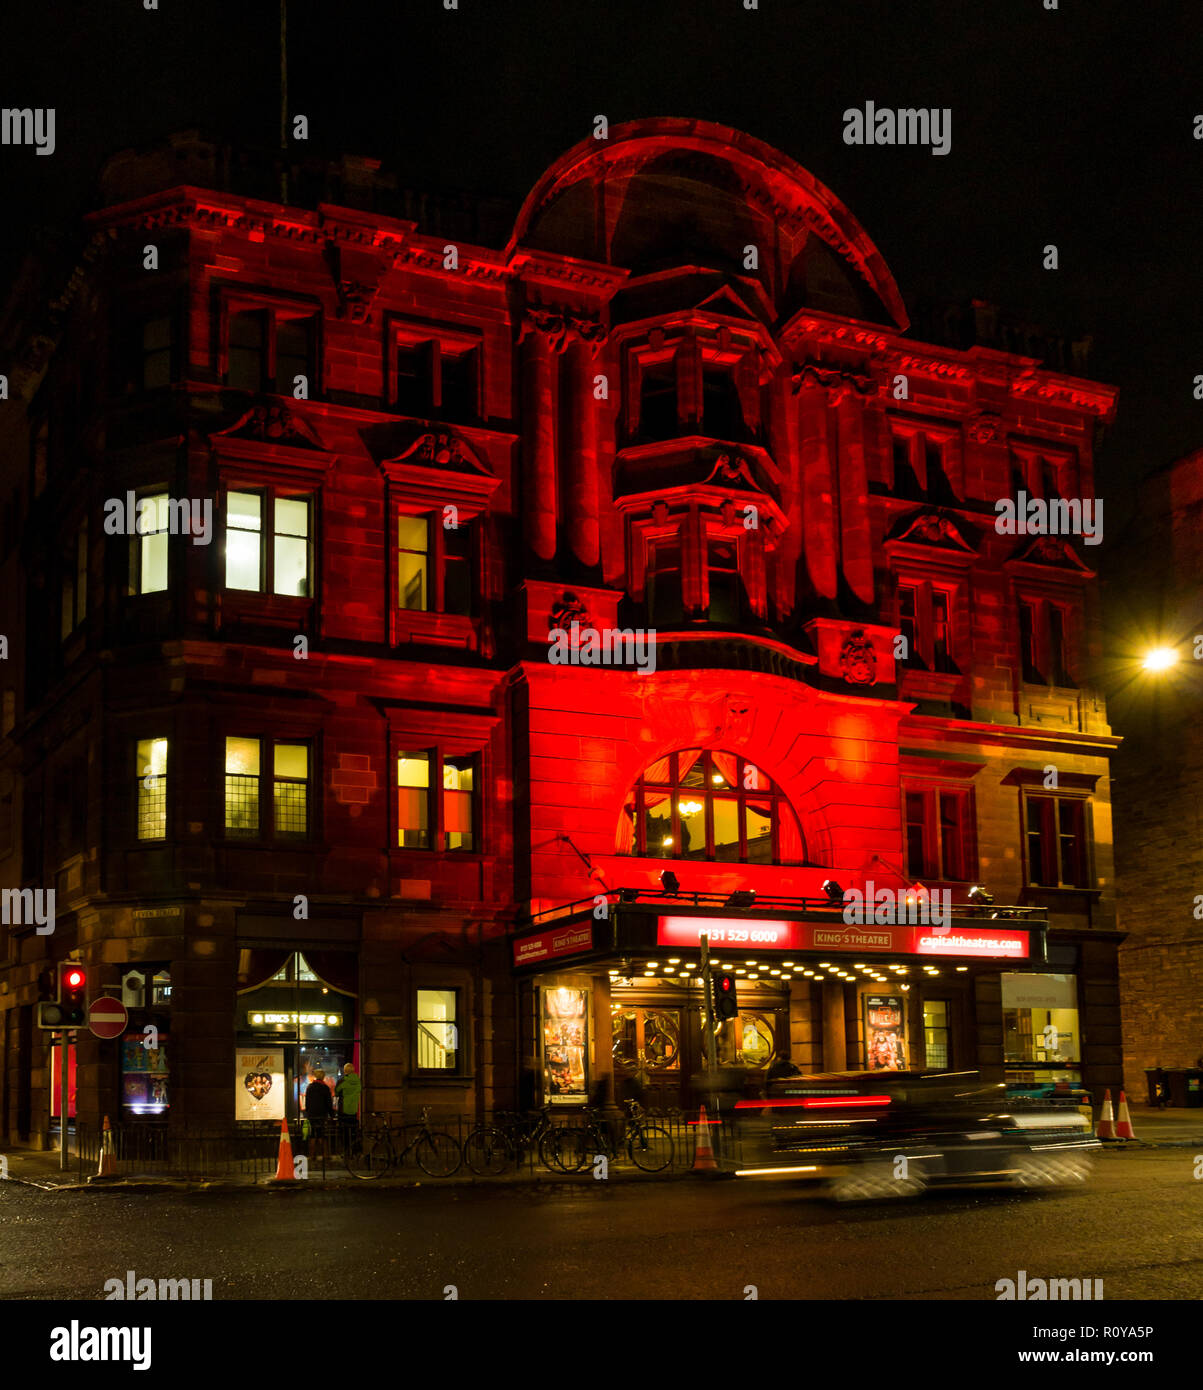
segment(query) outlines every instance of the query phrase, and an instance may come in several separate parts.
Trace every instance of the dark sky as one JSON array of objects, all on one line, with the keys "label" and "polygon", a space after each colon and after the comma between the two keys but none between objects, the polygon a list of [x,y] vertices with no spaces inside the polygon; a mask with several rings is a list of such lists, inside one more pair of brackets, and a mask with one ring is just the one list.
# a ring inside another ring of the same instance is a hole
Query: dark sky
[{"label": "dark sky", "polygon": [[[693,116],[741,128],[791,155],[843,199],[880,248],[904,295],[988,299],[1058,331],[1094,335],[1093,375],[1121,387],[1119,421],[1101,459],[1117,502],[1127,480],[1203,443],[1203,404],[1192,399],[1192,378],[1203,371],[1199,284],[1203,263],[1203,141],[1193,140],[1193,119],[1203,111],[1203,10],[1196,0],[1063,0],[1054,12],[1036,0],[766,0],[750,13],[736,0],[467,0],[451,13],[437,0],[290,0],[290,109],[309,115],[313,149],[378,155],[411,186],[465,188],[520,199],[555,156],[590,132],[593,117]],[[49,0],[9,8],[0,58],[0,105],[57,108],[57,152],[45,159],[24,148],[0,147],[3,266],[40,223],[64,223],[84,208],[106,155],[187,127],[268,147],[278,130],[278,12],[274,0],[160,0],[160,11],[146,13],[139,0]],[[871,99],[879,106],[952,108],[952,152],[844,146],[842,111]],[[1060,247],[1061,270],[1043,271],[1040,250],[1049,241]]]}]

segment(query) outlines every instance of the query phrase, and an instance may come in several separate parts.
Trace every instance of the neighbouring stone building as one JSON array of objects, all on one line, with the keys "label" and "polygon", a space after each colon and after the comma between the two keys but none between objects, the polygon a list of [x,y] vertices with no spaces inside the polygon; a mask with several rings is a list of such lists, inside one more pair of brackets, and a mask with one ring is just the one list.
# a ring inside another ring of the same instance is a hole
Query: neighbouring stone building
[{"label": "neighbouring stone building", "polygon": [[[1203,450],[1198,450],[1152,474],[1142,485],[1139,510],[1117,548],[1108,579],[1109,684],[1118,732],[1124,740],[1115,763],[1118,902],[1121,928],[1128,934],[1120,954],[1125,1078],[1129,1094],[1145,1098],[1145,1068],[1195,1068],[1203,1056],[1203,739],[1198,728],[1203,701]],[[1142,659],[1156,647],[1174,650],[1178,660],[1164,670],[1145,671]]]},{"label": "neighbouring stone building", "polygon": [[[124,996],[130,1032],[109,1043],[81,1029],[70,1051],[77,1116],[215,1130],[296,1112],[302,1079],[351,1062],[364,1073],[369,1108],[481,1115],[496,1106],[645,1094],[688,1104],[701,1063],[699,934],[739,982],[739,1017],[721,1036],[719,1062],[754,1085],[775,1056],[814,1070],[905,1063],[1033,1084],[1076,1079],[1097,1090],[1120,1079],[1109,759],[1116,745],[1095,679],[1102,634],[1092,551],[1073,536],[999,533],[998,500],[1093,498],[1095,451],[1117,393],[1022,352],[1020,339],[918,341],[883,256],[844,205],[792,159],[745,134],[699,121],[649,118],[583,141],[544,172],[506,230],[486,207],[408,195],[367,159],[295,173],[290,190],[194,135],[113,162],[77,253],[58,280],[35,255],[0,324],[8,400],[0,406],[0,616],[11,636],[0,759],[0,869],[4,885],[57,894],[54,933],[13,921],[0,939],[0,1138],[43,1141],[56,1111],[48,1031],[38,1026],[51,969],[69,960],[87,973],[87,997]],[[951,895],[951,923],[848,921],[827,884]],[[639,634],[655,659],[592,660],[590,633]],[[569,633],[569,662],[549,661],[552,631]]]}]

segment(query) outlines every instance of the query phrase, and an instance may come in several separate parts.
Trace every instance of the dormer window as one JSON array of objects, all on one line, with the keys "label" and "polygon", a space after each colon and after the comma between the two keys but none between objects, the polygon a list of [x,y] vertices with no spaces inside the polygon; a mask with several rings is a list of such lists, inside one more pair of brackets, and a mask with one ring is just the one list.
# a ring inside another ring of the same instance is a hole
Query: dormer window
[{"label": "dormer window", "polygon": [[227,307],[225,342],[225,380],[228,387],[253,393],[267,392],[302,399],[313,397],[317,392],[316,352],[318,315],[311,307],[275,303],[247,304],[233,302]]},{"label": "dormer window", "polygon": [[455,421],[469,421],[479,418],[482,395],[480,383],[480,343],[478,334],[394,321],[389,346],[390,357],[391,403],[396,413],[416,418]]},{"label": "dormer window", "polygon": [[899,497],[948,504],[956,501],[957,491],[954,481],[957,470],[954,465],[953,442],[951,435],[929,428],[919,428],[908,425],[895,425],[892,446],[893,470],[893,494]]},{"label": "dormer window", "polygon": [[640,434],[647,440],[663,440],[679,435],[678,399],[675,361],[670,359],[645,363],[642,368],[640,398]]},{"label": "dormer window", "polygon": [[734,365],[710,360],[702,360],[702,420],[703,432],[710,437],[725,439],[742,439],[746,432],[743,409],[736,383]]},{"label": "dormer window", "polygon": [[739,563],[738,540],[711,538],[707,544],[708,598],[707,618],[711,623],[733,625],[740,621],[743,605],[743,591]]},{"label": "dormer window", "polygon": [[744,368],[755,348],[751,341],[734,336],[725,328],[708,334],[690,327],[679,327],[674,330],[658,330],[651,343],[631,346],[628,360],[629,384],[626,426],[629,439],[644,443],[661,442],[688,435],[704,435],[712,439],[745,442],[758,430],[758,400],[750,386],[745,396]]}]

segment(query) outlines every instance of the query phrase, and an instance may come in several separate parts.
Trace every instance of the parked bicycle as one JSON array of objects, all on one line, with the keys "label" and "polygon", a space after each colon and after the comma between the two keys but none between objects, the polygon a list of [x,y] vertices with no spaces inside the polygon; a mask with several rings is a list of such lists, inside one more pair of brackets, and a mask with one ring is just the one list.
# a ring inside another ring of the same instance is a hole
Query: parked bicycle
[{"label": "parked bicycle", "polygon": [[539,1153],[547,1165],[568,1173],[580,1171],[593,1157],[602,1156],[613,1162],[620,1144],[631,1162],[643,1171],[659,1172],[671,1165],[674,1155],[672,1136],[663,1127],[649,1122],[638,1101],[626,1101],[628,1111],[620,1139],[616,1142],[611,1127],[598,1110],[587,1107],[583,1112],[583,1126],[553,1126],[544,1137]]},{"label": "parked bicycle", "polygon": [[493,1176],[501,1174],[513,1164],[521,1166],[528,1152],[538,1152],[541,1141],[552,1126],[549,1105],[541,1110],[524,1115],[499,1112],[491,1123],[482,1124],[473,1129],[464,1142],[463,1149],[464,1160],[474,1173]]},{"label": "parked bicycle", "polygon": [[402,1164],[411,1153],[422,1171],[432,1177],[447,1177],[457,1171],[462,1164],[462,1153],[458,1140],[448,1132],[430,1128],[428,1109],[422,1109],[420,1122],[393,1127],[385,1112],[371,1112],[371,1118],[382,1122],[373,1128],[358,1131],[350,1137],[343,1155],[345,1166],[352,1175],[363,1180],[379,1179],[392,1167]]}]

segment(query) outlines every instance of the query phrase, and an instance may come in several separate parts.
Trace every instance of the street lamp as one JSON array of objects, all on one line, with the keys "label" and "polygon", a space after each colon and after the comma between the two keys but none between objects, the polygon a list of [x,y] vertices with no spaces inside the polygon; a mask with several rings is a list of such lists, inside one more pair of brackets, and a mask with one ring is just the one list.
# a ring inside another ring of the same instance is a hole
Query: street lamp
[{"label": "street lamp", "polygon": [[1179,653],[1175,648],[1162,646],[1150,649],[1146,654],[1142,663],[1144,669],[1152,673],[1159,673],[1168,670],[1179,661]]}]

